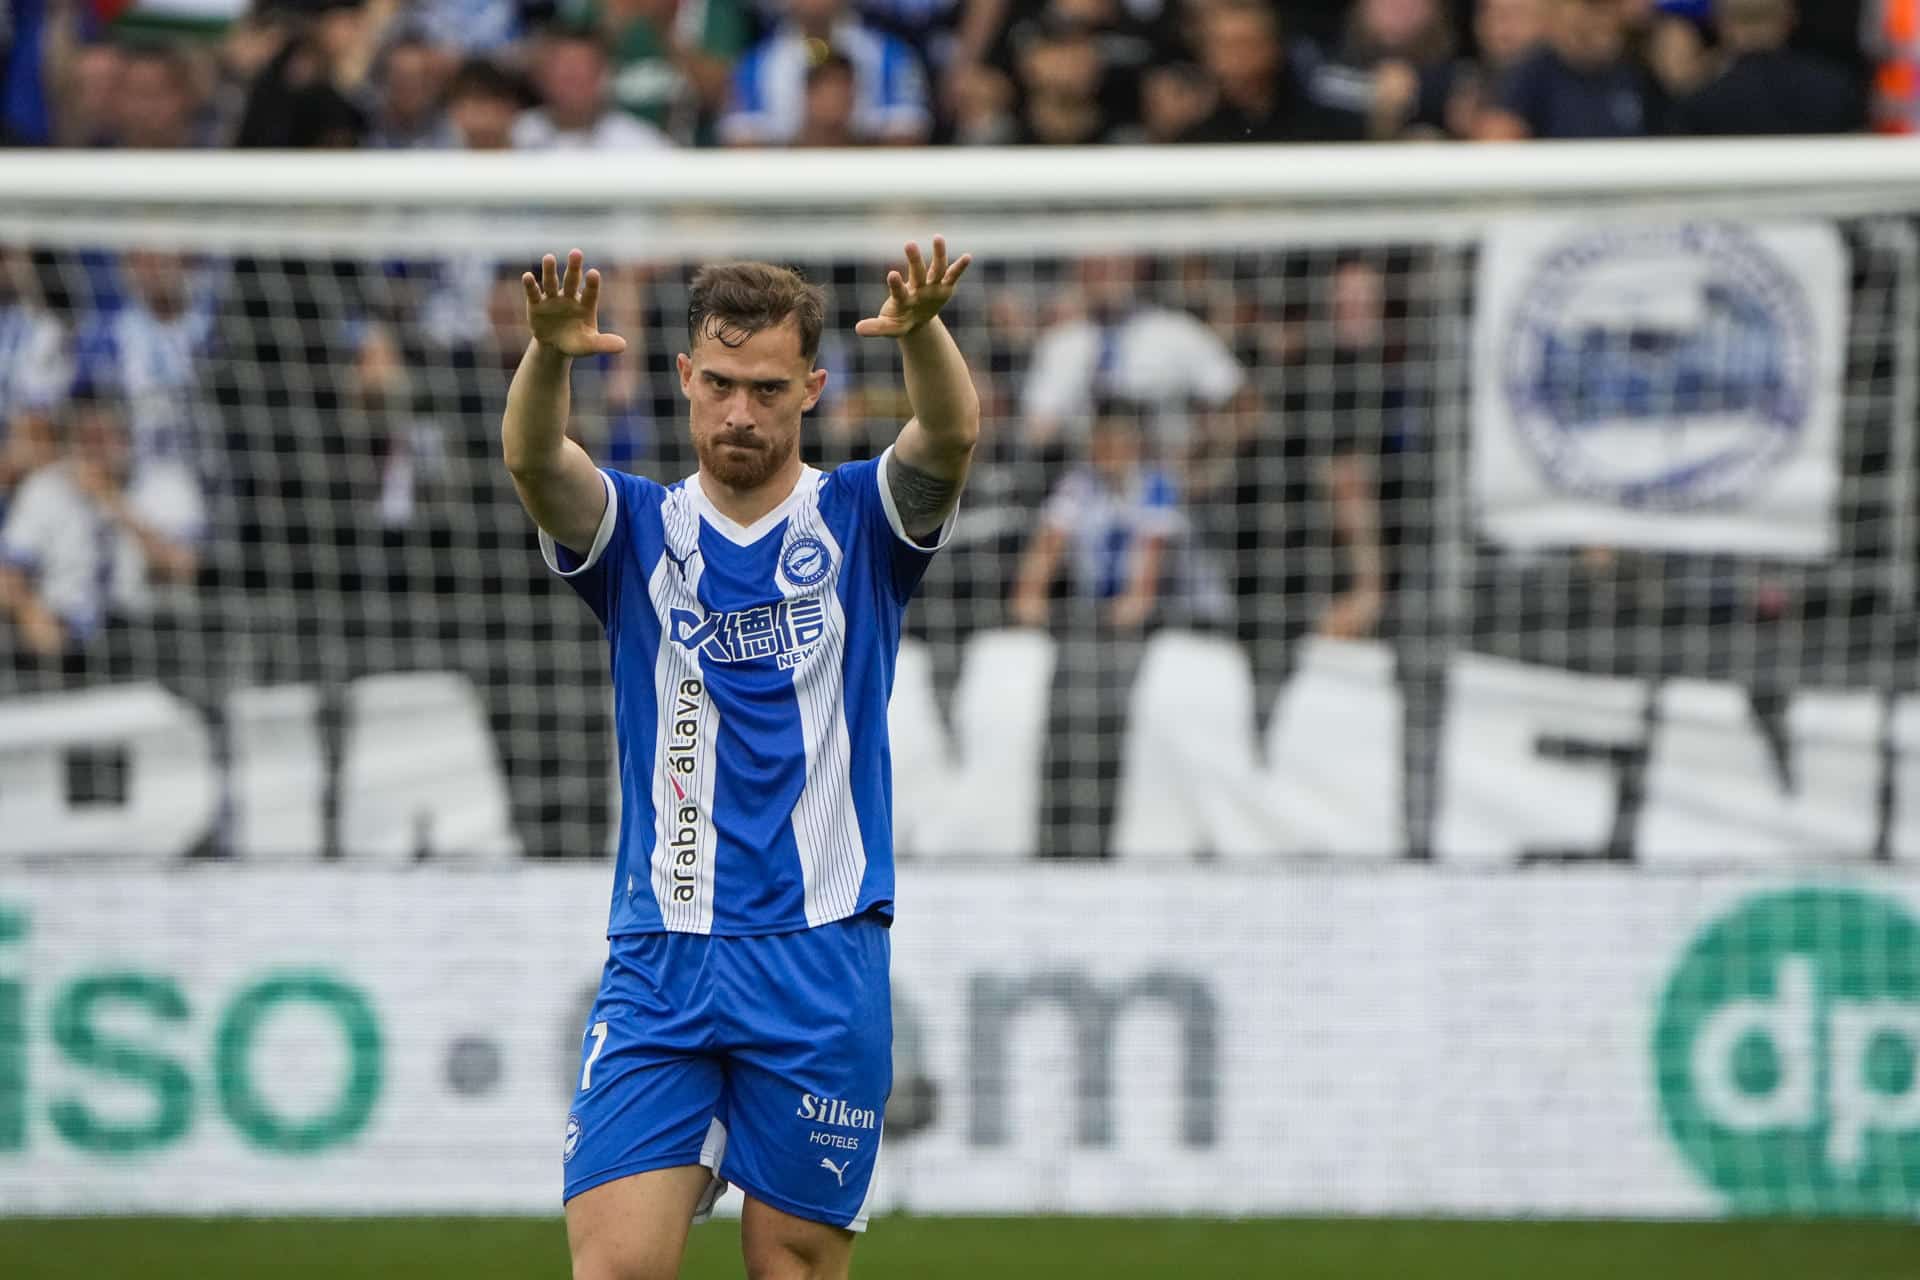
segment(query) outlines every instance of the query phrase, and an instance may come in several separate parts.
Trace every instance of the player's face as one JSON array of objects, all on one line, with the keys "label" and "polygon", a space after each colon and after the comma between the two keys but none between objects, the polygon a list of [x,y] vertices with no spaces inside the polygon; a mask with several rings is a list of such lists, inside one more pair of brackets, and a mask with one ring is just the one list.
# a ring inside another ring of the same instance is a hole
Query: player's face
[{"label": "player's face", "polygon": [[691,436],[703,471],[732,490],[756,489],[777,477],[796,455],[802,415],[815,405],[825,385],[826,371],[814,368],[803,353],[797,323],[790,321],[752,334],[733,347],[708,334],[695,344],[692,352],[677,357],[682,389],[689,403]]}]

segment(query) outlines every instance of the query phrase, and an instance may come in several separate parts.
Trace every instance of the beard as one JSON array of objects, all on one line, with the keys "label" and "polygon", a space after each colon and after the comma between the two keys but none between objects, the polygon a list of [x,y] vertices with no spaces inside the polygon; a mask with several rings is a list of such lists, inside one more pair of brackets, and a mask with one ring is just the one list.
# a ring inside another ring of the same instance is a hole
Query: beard
[{"label": "beard", "polygon": [[703,469],[721,484],[736,490],[752,490],[764,485],[788,463],[797,447],[797,438],[776,441],[759,434],[721,434],[705,439],[695,438],[696,453]]}]

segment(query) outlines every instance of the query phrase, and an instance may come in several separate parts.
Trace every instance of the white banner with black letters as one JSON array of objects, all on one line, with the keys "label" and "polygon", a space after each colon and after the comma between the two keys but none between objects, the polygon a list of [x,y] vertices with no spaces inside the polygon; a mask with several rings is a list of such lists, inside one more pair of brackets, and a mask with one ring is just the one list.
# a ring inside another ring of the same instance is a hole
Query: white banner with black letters
[{"label": "white banner with black letters", "polygon": [[1842,381],[1846,356],[1848,252],[1830,225],[1699,223],[1606,227],[1566,220],[1518,219],[1497,222],[1484,243],[1477,286],[1471,480],[1481,526],[1494,540],[1516,549],[1593,545],[1821,558],[1834,547]]}]

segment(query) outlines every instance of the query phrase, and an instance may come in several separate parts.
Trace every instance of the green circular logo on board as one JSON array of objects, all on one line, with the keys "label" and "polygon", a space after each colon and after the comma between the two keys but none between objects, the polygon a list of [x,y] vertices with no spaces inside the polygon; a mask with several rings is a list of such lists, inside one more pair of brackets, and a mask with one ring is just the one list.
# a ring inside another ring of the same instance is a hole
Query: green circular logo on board
[{"label": "green circular logo on board", "polygon": [[1688,948],[1660,1001],[1653,1042],[1660,1105],[1665,1125],[1694,1169],[1740,1212],[1910,1216],[1920,1209],[1920,928],[1899,904],[1885,897],[1841,890],[1803,890],[1755,897],[1709,926]]}]

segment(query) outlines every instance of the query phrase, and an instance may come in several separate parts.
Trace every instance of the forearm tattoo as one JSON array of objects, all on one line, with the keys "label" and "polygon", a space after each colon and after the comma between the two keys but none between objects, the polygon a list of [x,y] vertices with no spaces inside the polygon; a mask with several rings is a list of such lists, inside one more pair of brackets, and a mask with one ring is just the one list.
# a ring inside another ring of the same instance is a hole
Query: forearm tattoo
[{"label": "forearm tattoo", "polygon": [[894,503],[903,524],[910,533],[919,530],[933,531],[957,503],[962,481],[936,475],[904,462],[896,455],[890,455],[887,480]]}]

